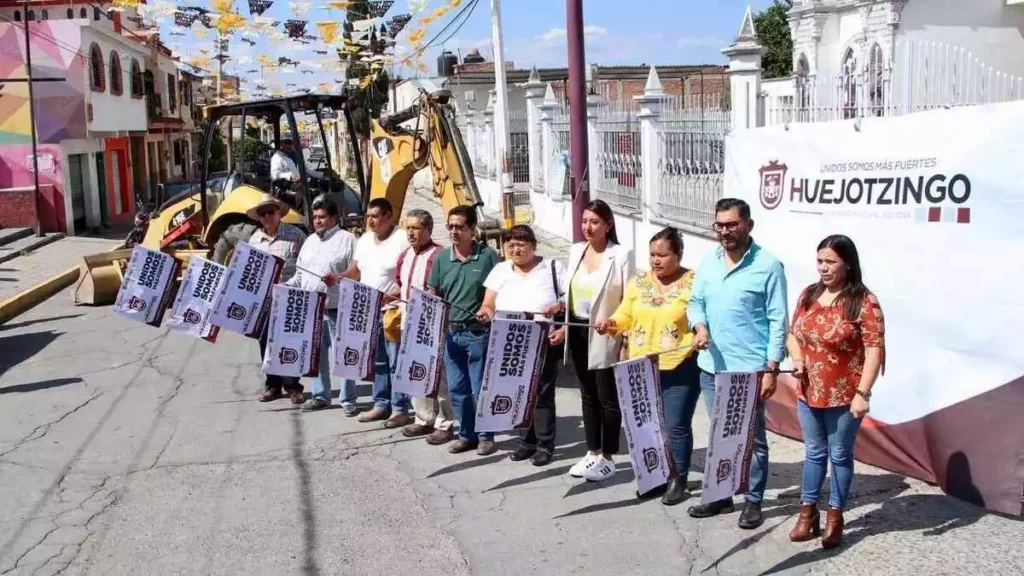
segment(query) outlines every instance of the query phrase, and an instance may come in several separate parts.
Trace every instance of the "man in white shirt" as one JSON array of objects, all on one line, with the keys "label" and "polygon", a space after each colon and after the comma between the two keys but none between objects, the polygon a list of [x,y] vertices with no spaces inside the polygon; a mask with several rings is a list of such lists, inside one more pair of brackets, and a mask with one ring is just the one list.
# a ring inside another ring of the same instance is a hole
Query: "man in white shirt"
[{"label": "man in white shirt", "polygon": [[[320,195],[311,203],[312,221],[315,232],[306,239],[298,254],[296,274],[285,284],[309,290],[315,290],[327,293],[320,349],[319,375],[312,385],[312,397],[302,407],[303,412],[320,410],[331,407],[331,347],[335,336],[339,295],[338,282],[352,265],[356,242],[354,235],[338,226],[338,210],[334,202]],[[340,402],[346,416],[356,416],[359,411],[356,405],[357,396],[355,381],[344,379]]]},{"label": "man in white shirt", "polygon": [[[367,210],[367,231],[358,240],[355,251],[354,264],[345,275],[388,294],[396,284],[398,257],[410,246],[405,233],[395,226],[392,204],[385,198],[375,198],[369,202]],[[385,428],[398,428],[407,424],[410,399],[405,395],[392,393],[390,377],[397,352],[397,344],[384,338],[383,325],[379,331],[380,335],[375,366],[375,379],[372,387],[374,407],[359,417],[359,421],[366,422],[385,420]]]},{"label": "man in white shirt", "polygon": [[[270,168],[271,176],[271,181],[275,181],[283,179],[293,182],[300,181],[300,174],[293,158],[294,154],[294,142],[290,136],[282,136],[280,140],[280,148],[274,152],[271,158],[271,164]],[[322,174],[307,167],[306,171],[308,176],[318,178],[322,178]]]}]

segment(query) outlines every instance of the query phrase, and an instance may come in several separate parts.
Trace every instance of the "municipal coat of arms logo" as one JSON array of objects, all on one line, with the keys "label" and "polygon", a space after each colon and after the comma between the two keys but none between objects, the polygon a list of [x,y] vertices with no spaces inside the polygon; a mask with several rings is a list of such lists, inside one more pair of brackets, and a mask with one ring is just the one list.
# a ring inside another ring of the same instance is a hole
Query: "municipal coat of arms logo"
[{"label": "municipal coat of arms logo", "polygon": [[496,395],[491,404],[491,411],[493,415],[504,414],[508,413],[512,407],[512,399],[508,396]]},{"label": "municipal coat of arms logo", "polygon": [[788,168],[785,164],[781,164],[776,160],[772,160],[766,165],[760,168],[760,191],[759,196],[762,206],[767,209],[771,210],[779,206],[783,198],[783,192],[786,173]]},{"label": "municipal coat of arms logo", "polygon": [[412,361],[411,365],[409,369],[409,377],[411,381],[419,381],[424,380],[426,376],[427,370],[426,366],[420,362]]},{"label": "municipal coat of arms logo", "polygon": [[645,467],[649,473],[658,468],[660,464],[660,459],[657,449],[650,447],[643,448],[643,458]]},{"label": "municipal coat of arms logo", "polygon": [[354,366],[358,364],[360,356],[359,351],[355,349],[350,347],[346,347],[344,351],[343,358],[344,365],[349,366]]},{"label": "municipal coat of arms logo", "polygon": [[232,302],[229,306],[227,313],[228,317],[234,320],[244,320],[246,313],[246,309],[242,306],[236,303]]},{"label": "municipal coat of arms logo", "polygon": [[128,307],[133,310],[140,311],[144,311],[146,307],[146,301],[143,299],[136,296],[132,296],[128,303]]},{"label": "municipal coat of arms logo", "polygon": [[716,475],[717,482],[720,484],[729,478],[732,472],[732,461],[727,459],[720,459],[718,463]]},{"label": "municipal coat of arms logo", "polygon": [[286,347],[282,347],[279,354],[279,359],[282,364],[288,364],[295,363],[298,359],[298,352],[294,349]]},{"label": "municipal coat of arms logo", "polygon": [[183,321],[188,324],[196,325],[200,323],[202,319],[202,315],[190,308],[184,312],[183,317]]}]

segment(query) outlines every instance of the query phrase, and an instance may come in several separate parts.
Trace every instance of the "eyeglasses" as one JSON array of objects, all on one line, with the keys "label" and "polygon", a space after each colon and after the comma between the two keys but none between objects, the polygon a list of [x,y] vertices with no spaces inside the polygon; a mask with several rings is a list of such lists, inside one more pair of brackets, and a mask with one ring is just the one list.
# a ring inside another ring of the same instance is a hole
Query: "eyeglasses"
[{"label": "eyeglasses", "polygon": [[717,232],[728,231],[734,231],[740,226],[741,222],[739,221],[732,221],[728,222],[716,222],[712,225],[712,229]]}]

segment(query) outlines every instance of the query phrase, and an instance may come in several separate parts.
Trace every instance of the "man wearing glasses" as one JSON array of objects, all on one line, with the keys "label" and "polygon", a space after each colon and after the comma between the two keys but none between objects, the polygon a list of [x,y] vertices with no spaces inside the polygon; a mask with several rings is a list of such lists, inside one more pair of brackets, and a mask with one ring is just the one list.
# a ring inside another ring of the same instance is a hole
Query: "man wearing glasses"
[{"label": "man wearing glasses", "polygon": [[449,447],[449,453],[458,454],[477,448],[478,455],[489,455],[497,450],[492,434],[475,433],[476,398],[480,391],[485,365],[485,359],[490,327],[477,320],[475,314],[482,305],[485,292],[484,282],[492,269],[499,261],[497,253],[486,245],[475,241],[474,234],[478,219],[474,207],[458,206],[449,211],[447,228],[452,245],[444,249],[437,258],[426,283],[429,290],[449,303],[449,330],[446,338],[444,359],[448,385],[454,412],[460,427],[458,440]]},{"label": "man wearing glasses", "polygon": [[[283,259],[283,270],[279,282],[284,283],[289,281],[295,273],[298,254],[306,238],[304,233],[298,228],[281,221],[282,216],[288,212],[289,208],[269,194],[264,194],[260,202],[247,212],[248,217],[260,223],[259,227],[248,240],[249,244],[260,250],[270,253]],[[302,386],[297,378],[269,375],[265,376],[265,392],[258,398],[262,402],[272,401],[282,397],[282,387],[294,404],[302,404],[304,399]],[[267,322],[260,339],[260,350],[261,358],[265,355],[269,322]]]},{"label": "man wearing glasses", "polygon": [[[746,497],[746,505],[738,521],[739,528],[755,529],[763,523],[761,505],[768,478],[768,447],[765,428],[764,401],[774,393],[776,386],[776,371],[783,358],[788,324],[786,282],[783,266],[777,258],[754,242],[750,235],[754,225],[748,204],[742,200],[725,198],[716,203],[716,220],[713,226],[721,245],[704,259],[697,271],[688,308],[689,321],[694,332],[694,347],[700,350],[699,360],[701,389],[709,415],[712,411],[716,373],[764,371],[761,382],[761,398],[756,411],[756,431],[749,477],[750,489]],[[734,503],[731,498],[692,507],[687,511],[691,517],[704,518],[731,511]]]}]

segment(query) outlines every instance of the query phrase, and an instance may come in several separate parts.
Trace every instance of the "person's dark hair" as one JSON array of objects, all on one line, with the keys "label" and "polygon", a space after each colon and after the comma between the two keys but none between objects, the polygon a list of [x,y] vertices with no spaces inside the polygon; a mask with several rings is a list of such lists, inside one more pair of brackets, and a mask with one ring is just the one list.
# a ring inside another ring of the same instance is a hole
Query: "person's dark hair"
[{"label": "person's dark hair", "polygon": [[311,211],[320,210],[324,210],[327,214],[329,216],[336,219],[338,218],[338,209],[336,204],[331,200],[322,195],[320,195],[314,199],[311,205]]},{"label": "person's dark hair", "polygon": [[749,220],[751,217],[750,207],[748,203],[743,200],[734,198],[723,198],[716,202],[715,210],[715,214],[737,208],[739,212],[740,217],[745,220]]},{"label": "person's dark hair", "polygon": [[376,208],[383,214],[393,214],[393,208],[391,203],[385,198],[375,198],[369,201],[367,211],[372,208]]},{"label": "person's dark hair", "polygon": [[619,244],[616,229],[613,212],[609,205],[602,200],[598,199],[590,202],[584,206],[583,211],[590,211],[596,215],[609,226],[607,236],[607,240],[612,243]]},{"label": "person's dark hair", "polygon": [[650,241],[650,245],[659,240],[667,240],[671,248],[681,259],[683,251],[684,245],[682,238],[678,231],[673,227],[665,227],[660,231],[653,235]]},{"label": "person's dark hair", "polygon": [[537,242],[536,237],[534,232],[530,226],[520,224],[522,225],[516,225],[509,229],[507,241],[516,240],[530,244],[536,248]]},{"label": "person's dark hair", "polygon": [[477,223],[477,215],[474,207],[466,205],[460,205],[451,209],[448,214],[448,217],[455,216],[460,216],[465,218],[467,226],[472,229],[476,227]]},{"label": "person's dark hair", "polygon": [[[845,320],[850,321],[857,320],[861,312],[864,299],[870,292],[863,282],[862,272],[857,249],[853,241],[845,235],[831,235],[822,240],[817,247],[817,251],[828,248],[834,251],[847,267],[845,282],[835,303],[843,306]],[[824,283],[820,280],[816,283],[812,284],[804,291],[803,296],[797,307],[806,311],[821,295],[825,289]]]}]

